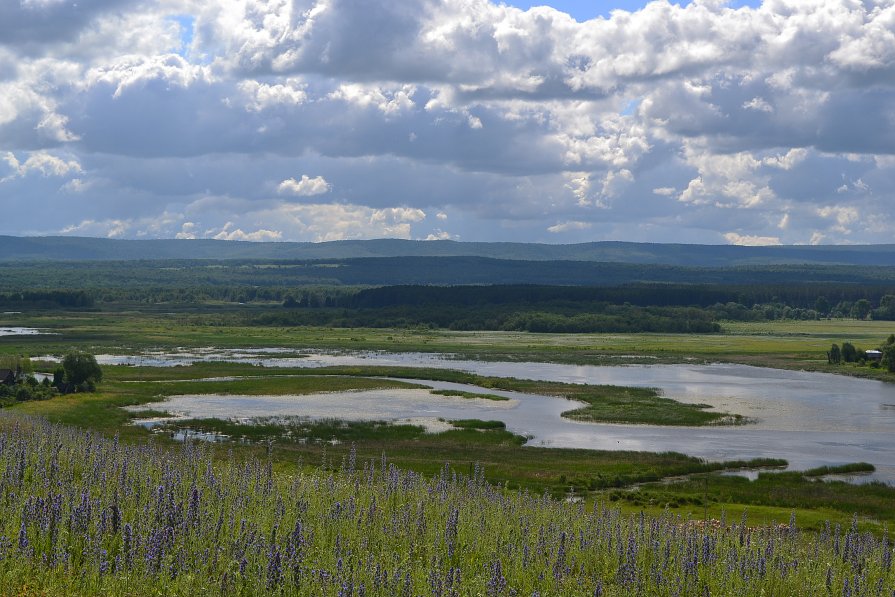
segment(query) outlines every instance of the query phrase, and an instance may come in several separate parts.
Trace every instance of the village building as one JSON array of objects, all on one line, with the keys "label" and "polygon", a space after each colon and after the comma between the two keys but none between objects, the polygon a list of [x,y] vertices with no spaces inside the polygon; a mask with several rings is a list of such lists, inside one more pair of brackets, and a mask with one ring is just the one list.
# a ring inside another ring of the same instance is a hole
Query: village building
[{"label": "village building", "polygon": [[880,350],[865,350],[865,356],[868,361],[874,361],[878,362],[881,361],[883,354]]},{"label": "village building", "polygon": [[17,376],[15,371],[10,369],[0,369],[0,384],[6,385],[10,386],[16,383]]}]

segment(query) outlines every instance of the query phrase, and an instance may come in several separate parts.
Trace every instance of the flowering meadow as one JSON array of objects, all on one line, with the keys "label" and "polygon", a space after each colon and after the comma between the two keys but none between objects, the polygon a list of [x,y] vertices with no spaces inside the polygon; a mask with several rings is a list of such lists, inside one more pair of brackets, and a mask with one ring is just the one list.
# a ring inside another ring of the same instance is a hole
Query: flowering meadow
[{"label": "flowering meadow", "polygon": [[210,446],[189,441],[177,449],[148,443],[134,444],[29,418],[0,416],[0,595],[366,595],[413,596],[490,595],[895,595],[892,543],[887,534],[872,535],[837,526],[818,533],[801,532],[795,520],[753,529],[745,513],[720,521],[689,520],[669,513],[661,516],[627,515],[603,505],[573,504],[487,485],[480,470],[461,476],[447,466],[431,478],[397,469],[385,459],[360,463],[350,454],[337,469],[289,474],[275,470],[270,461],[246,456],[213,457]]}]

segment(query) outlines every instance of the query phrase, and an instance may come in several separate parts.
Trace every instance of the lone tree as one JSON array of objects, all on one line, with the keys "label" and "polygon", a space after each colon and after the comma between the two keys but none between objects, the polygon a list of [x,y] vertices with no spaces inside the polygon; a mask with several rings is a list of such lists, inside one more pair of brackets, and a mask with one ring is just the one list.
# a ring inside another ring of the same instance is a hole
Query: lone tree
[{"label": "lone tree", "polygon": [[833,364],[840,364],[842,359],[840,348],[836,343],[832,344],[831,350],[827,353],[828,359],[828,363]]},{"label": "lone tree", "polygon": [[102,380],[102,371],[95,358],[92,354],[80,352],[73,352],[65,356],[62,363],[65,381],[80,389],[93,389],[96,383]]},{"label": "lone tree", "polygon": [[882,348],[882,353],[881,364],[886,367],[889,372],[895,372],[895,344],[887,344]]}]

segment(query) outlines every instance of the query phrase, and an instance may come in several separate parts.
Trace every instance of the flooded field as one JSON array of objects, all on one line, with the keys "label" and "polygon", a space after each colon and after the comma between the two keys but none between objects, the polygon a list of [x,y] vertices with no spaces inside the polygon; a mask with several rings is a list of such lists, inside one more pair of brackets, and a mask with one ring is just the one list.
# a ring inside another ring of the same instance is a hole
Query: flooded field
[{"label": "flooded field", "polygon": [[53,333],[43,329],[24,327],[0,327],[0,337],[11,336],[21,336],[44,335]]},{"label": "flooded field", "polygon": [[299,353],[278,349],[225,351],[209,350],[128,357],[102,356],[105,363],[152,363],[169,366],[202,360],[237,360],[270,366],[313,367],[350,364],[437,367],[463,370],[485,375],[580,383],[655,387],[674,400],[710,404],[714,407],[755,418],[756,424],[738,427],[703,427],[695,428],[581,423],[563,419],[560,415],[578,404],[559,398],[496,391],[463,384],[413,380],[433,388],[492,393],[512,398],[507,402],[461,399],[433,395],[425,390],[402,390],[332,393],[304,396],[179,396],[157,406],[194,417],[249,418],[276,415],[359,420],[424,418],[475,418],[502,420],[511,431],[531,438],[528,445],[601,449],[675,451],[714,460],[772,457],[786,458],[795,469],[862,461],[873,463],[878,469],[873,478],[895,483],[895,386],[881,382],[817,373],[785,371],[737,365],[669,365],[581,366],[545,363],[484,362],[452,359],[445,355],[369,353]]}]

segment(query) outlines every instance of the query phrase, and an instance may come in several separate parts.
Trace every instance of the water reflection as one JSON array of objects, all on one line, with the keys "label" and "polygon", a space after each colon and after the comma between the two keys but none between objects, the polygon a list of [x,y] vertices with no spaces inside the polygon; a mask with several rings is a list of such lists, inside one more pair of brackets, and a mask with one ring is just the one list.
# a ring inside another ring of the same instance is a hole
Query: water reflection
[{"label": "water reflection", "polygon": [[[893,391],[891,386],[836,376],[770,371],[773,383],[765,383],[758,374],[765,370],[736,366],[691,367],[683,366],[641,366],[613,377],[600,369],[599,381],[620,383],[635,373],[647,385],[662,388],[670,395],[680,391],[699,390],[687,398],[699,402],[711,402],[713,396],[702,382],[674,383],[673,378],[706,375],[728,393],[720,400],[730,412],[775,415],[754,425],[739,427],[675,427],[582,423],[561,418],[561,413],[579,407],[579,403],[559,398],[493,390],[465,384],[420,380],[404,380],[437,388],[489,393],[512,398],[508,401],[471,400],[433,395],[425,390],[380,390],[296,396],[222,396],[192,395],[171,397],[162,408],[188,416],[245,419],[267,416],[294,416],[356,420],[438,419],[475,418],[504,421],[510,431],[530,438],[528,445],[613,450],[676,451],[712,460],[730,460],[769,457],[787,459],[794,470],[862,461],[876,465],[876,473],[863,478],[895,482],[895,426],[891,416],[864,430],[854,429],[872,408],[873,395],[861,394],[867,408],[850,407],[838,410],[852,419],[842,418],[839,429],[828,429],[829,421],[836,420],[837,403],[850,398],[846,390],[851,384],[885,393]],[[495,363],[484,364],[493,375]],[[794,423],[788,430],[780,421]],[[503,363],[511,369],[518,364]],[[574,375],[583,373],[579,366]]]},{"label": "water reflection", "polygon": [[[755,426],[682,428],[630,425],[599,425],[569,421],[558,417],[569,406],[547,397],[519,397],[515,405],[490,418],[502,420],[515,432],[533,437],[530,445],[659,451],[673,450],[714,460],[762,457],[786,457],[795,469],[862,461],[873,463],[879,469],[871,478],[895,482],[895,384],[820,373],[778,370],[730,364],[593,366],[524,362],[491,362],[456,359],[449,355],[423,353],[348,352],[326,353],[280,348],[238,349],[209,348],[145,353],[141,355],[99,355],[99,363],[153,366],[173,366],[205,361],[231,361],[275,367],[320,367],[334,365],[388,365],[458,369],[482,375],[580,383],[654,387],[677,401],[709,404],[718,409],[756,419]],[[463,414],[454,418],[479,417],[470,401],[459,401]],[[440,398],[425,396],[426,408],[431,408]],[[375,399],[387,403],[394,390]],[[308,413],[318,416],[334,416],[317,410]],[[394,418],[412,416],[404,412],[394,412]],[[324,408],[301,397],[305,405]],[[357,401],[359,394],[352,392],[350,398]],[[426,381],[432,387],[448,387]]]}]

